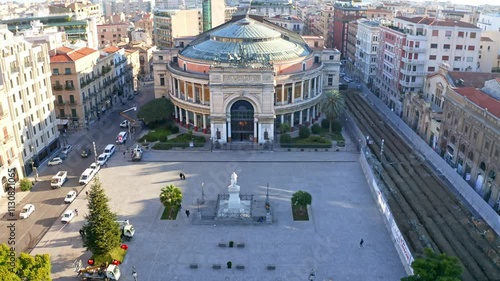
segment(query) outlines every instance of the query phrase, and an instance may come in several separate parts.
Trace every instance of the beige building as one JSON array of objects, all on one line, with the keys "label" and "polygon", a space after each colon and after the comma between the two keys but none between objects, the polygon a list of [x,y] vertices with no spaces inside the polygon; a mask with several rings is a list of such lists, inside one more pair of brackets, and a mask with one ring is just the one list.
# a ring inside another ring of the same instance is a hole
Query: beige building
[{"label": "beige building", "polygon": [[139,50],[135,49],[125,49],[125,55],[127,59],[127,67],[131,67],[132,69],[133,85],[133,89],[134,91],[138,91],[140,86],[138,79],[140,72],[141,68],[140,63],[140,54]]},{"label": "beige building", "polygon": [[139,52],[139,77],[144,78],[152,78],[153,64],[153,53],[157,50],[156,46],[147,45],[143,42],[132,42],[124,47],[129,50],[135,50]]},{"label": "beige building", "polygon": [[121,43],[126,43],[130,42],[128,33],[129,27],[129,23],[118,23],[114,24],[109,24],[97,25],[97,29],[99,44],[100,48],[111,46],[115,46]]},{"label": "beige building", "polygon": [[187,46],[176,53],[169,50],[161,50],[154,54],[155,94],[156,98],[169,97],[175,105],[175,118],[181,125],[206,133],[215,145],[229,142],[271,144],[275,136],[275,127],[285,123],[295,129],[301,126],[308,126],[320,116],[319,107],[323,91],[338,88],[340,61],[340,54],[337,50],[309,47],[304,39],[297,34],[257,17],[234,16],[232,20],[197,37]]},{"label": "beige building", "polygon": [[488,37],[481,37],[479,55],[479,60],[480,72],[492,72],[493,68],[497,67],[499,47],[499,43],[494,41]]},{"label": "beige building", "polygon": [[174,47],[173,44],[174,38],[189,36],[195,36],[203,32],[203,30],[201,10],[196,9],[190,10],[159,10],[154,13],[154,39],[155,43],[158,48],[169,48]]},{"label": "beige building", "polygon": [[[500,30],[498,31],[483,31],[481,36],[489,38],[493,41],[495,46],[492,46],[492,49],[496,49],[498,50],[497,55],[497,57],[492,59],[493,64],[492,67],[491,71],[494,72],[500,72]],[[486,62],[487,64],[491,62]]]},{"label": "beige building", "polygon": [[35,176],[34,172],[41,162],[46,160],[52,152],[59,148],[59,133],[57,129],[56,117],[54,113],[54,98],[50,85],[51,70],[48,58],[48,51],[45,44],[36,46],[26,41],[21,37],[15,36],[4,25],[0,25],[0,125],[1,129],[0,136],[2,140],[0,144],[0,175],[3,187],[0,191],[0,196],[4,195],[6,183],[8,179],[7,169],[15,168],[17,179],[29,175]]},{"label": "beige building", "polygon": [[50,59],[52,72],[51,83],[54,91],[57,117],[70,126],[83,127],[96,120],[122,98],[133,93],[133,85],[132,68],[127,63],[124,50],[116,47],[109,47],[100,51],[87,48],[73,49],[65,47],[51,51]]}]

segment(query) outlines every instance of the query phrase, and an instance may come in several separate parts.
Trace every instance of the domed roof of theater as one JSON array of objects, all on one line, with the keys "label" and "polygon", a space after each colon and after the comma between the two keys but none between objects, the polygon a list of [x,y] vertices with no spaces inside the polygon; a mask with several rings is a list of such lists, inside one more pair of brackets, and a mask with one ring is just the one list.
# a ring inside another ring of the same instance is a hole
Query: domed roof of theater
[{"label": "domed roof of theater", "polygon": [[230,63],[246,62],[249,63],[267,63],[275,61],[281,61],[304,57],[310,54],[311,50],[303,39],[297,34],[275,25],[269,22],[256,20],[247,16],[241,19],[229,22],[206,32],[200,35],[181,51],[180,55],[191,58],[215,62]]}]

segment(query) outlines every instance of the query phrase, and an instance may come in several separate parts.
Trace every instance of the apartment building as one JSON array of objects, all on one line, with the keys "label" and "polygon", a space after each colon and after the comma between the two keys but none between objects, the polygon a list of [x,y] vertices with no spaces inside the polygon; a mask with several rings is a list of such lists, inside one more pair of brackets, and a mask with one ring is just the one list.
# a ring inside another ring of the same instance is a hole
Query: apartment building
[{"label": "apartment building", "polygon": [[125,50],[112,46],[100,51],[88,48],[73,49],[66,47],[59,48],[50,52],[50,60],[52,72],[51,83],[56,97],[55,104],[58,118],[67,122],[69,126],[80,127],[85,127],[96,120],[108,110],[122,98],[133,93],[133,84],[132,67],[126,64]]},{"label": "apartment building", "polygon": [[1,53],[0,60],[0,122],[1,130],[0,137],[2,141],[0,145],[0,175],[3,187],[0,191],[0,197],[4,194],[8,177],[7,168],[15,168],[17,180],[33,173],[39,165],[43,161],[54,151],[59,147],[59,135],[54,108],[54,98],[50,85],[51,72],[48,57],[48,51],[45,44],[34,45],[11,33],[6,25],[0,25],[0,49]]},{"label": "apartment building", "polygon": [[322,4],[319,17],[318,16],[319,22],[314,25],[313,33],[324,37],[326,41],[326,48],[333,48],[333,28],[334,10],[334,6],[330,3],[327,2]]},{"label": "apartment building", "polygon": [[129,35],[128,36],[129,24],[124,22],[122,23],[107,24],[97,25],[97,31],[99,40],[99,44],[100,48],[104,48],[110,46],[115,46],[121,43],[126,43],[130,42]]},{"label": "apartment building", "polygon": [[500,13],[481,13],[477,22],[477,25],[481,30],[486,31],[500,31]]},{"label": "apartment building", "polygon": [[195,36],[200,34],[203,30],[201,10],[195,9],[190,10],[159,10],[154,12],[154,37],[155,43],[158,48],[169,48],[173,47],[173,38],[188,36]]},{"label": "apartment building", "polygon": [[357,21],[358,25],[356,36],[355,66],[355,73],[363,83],[367,84],[371,88],[374,79],[377,74],[377,53],[379,45],[379,39],[380,33],[379,22],[365,19],[360,19]]},{"label": "apartment building", "polygon": [[448,63],[453,71],[469,71],[474,72],[479,71],[479,56],[478,52],[480,45],[481,30],[475,26],[464,22],[440,20],[424,17],[395,17],[391,26],[382,26],[380,30],[380,47],[378,53],[378,73],[382,74],[376,78],[376,94],[394,111],[401,116],[404,94],[411,92],[418,92],[422,89],[425,75],[430,72],[435,72],[443,61]]},{"label": "apartment building", "polygon": [[341,52],[342,56],[345,56],[347,51],[348,26],[349,22],[354,21],[358,19],[366,17],[367,8],[363,6],[355,6],[348,3],[342,2],[337,2],[334,4],[333,25],[333,47],[337,49]]},{"label": "apartment building", "polygon": [[499,50],[500,46],[500,42],[495,41],[488,37],[482,36],[480,40],[479,59],[479,72],[491,72],[496,69],[497,69],[498,65]]},{"label": "apartment building", "polygon": [[153,64],[153,53],[157,50],[156,46],[147,45],[142,42],[132,42],[128,45],[124,47],[127,48],[125,49],[138,51],[139,55],[139,66],[138,64],[139,72],[139,76],[143,78],[152,78]]},{"label": "apartment building", "polygon": [[203,0],[202,3],[203,25],[203,31],[206,31],[212,28],[214,28],[224,23],[225,21],[225,13],[226,5],[224,0]]},{"label": "apartment building", "polygon": [[276,16],[268,18],[266,19],[269,21],[277,25],[296,33],[301,35],[303,34],[304,26],[304,22],[297,17],[296,16],[286,15],[276,15]]},{"label": "apartment building", "polygon": [[385,21],[387,22],[392,20],[394,15],[392,11],[385,9],[382,7],[378,7],[374,8],[368,8],[366,12],[366,19],[380,21]]},{"label": "apartment building", "polygon": [[346,61],[346,63],[345,67],[347,71],[351,73],[355,72],[356,56],[356,54],[357,38],[356,38],[358,30],[358,22],[356,21],[352,21],[348,23],[347,32],[347,39],[346,52],[343,54]]}]

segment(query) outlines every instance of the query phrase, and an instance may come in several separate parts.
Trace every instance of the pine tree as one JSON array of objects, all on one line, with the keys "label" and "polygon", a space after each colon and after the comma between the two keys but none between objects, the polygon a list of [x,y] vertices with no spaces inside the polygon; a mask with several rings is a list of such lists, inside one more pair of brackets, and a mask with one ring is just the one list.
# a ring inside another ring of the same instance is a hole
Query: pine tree
[{"label": "pine tree", "polygon": [[95,179],[90,191],[88,205],[89,213],[86,217],[86,224],[83,228],[84,232],[84,246],[95,255],[99,255],[108,253],[113,249],[119,247],[121,240],[121,233],[119,224],[116,221],[116,214],[109,209],[108,202],[109,201],[98,179]]}]

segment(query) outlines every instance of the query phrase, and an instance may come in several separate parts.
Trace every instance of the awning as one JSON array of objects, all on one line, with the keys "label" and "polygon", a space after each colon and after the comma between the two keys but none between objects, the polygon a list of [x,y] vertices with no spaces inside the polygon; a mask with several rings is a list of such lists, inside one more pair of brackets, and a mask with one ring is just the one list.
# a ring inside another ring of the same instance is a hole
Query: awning
[{"label": "awning", "polygon": [[69,120],[65,119],[56,119],[57,125],[67,125],[69,122]]}]

